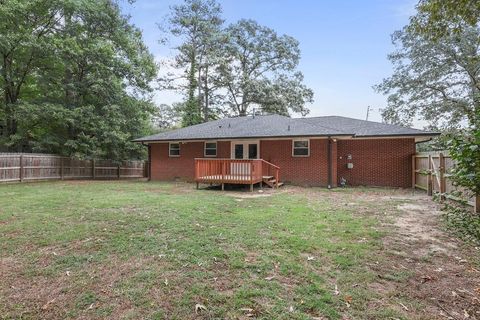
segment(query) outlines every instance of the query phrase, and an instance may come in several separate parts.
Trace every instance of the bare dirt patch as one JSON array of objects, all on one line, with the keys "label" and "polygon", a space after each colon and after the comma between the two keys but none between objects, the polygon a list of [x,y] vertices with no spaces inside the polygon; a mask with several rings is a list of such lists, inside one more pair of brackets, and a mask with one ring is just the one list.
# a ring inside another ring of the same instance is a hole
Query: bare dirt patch
[{"label": "bare dirt patch", "polygon": [[267,193],[251,192],[252,193],[233,192],[226,192],[225,195],[233,197],[239,199],[245,199],[260,198],[273,196],[271,192]]},{"label": "bare dirt patch", "polygon": [[[379,277],[377,289],[391,296],[398,296],[398,306],[408,318],[417,319],[480,319],[480,272],[476,266],[478,262],[478,254],[477,249],[464,244],[444,231],[441,221],[441,213],[438,205],[426,196],[416,194],[402,200],[391,212],[392,223],[386,223],[386,227],[390,230],[388,234],[384,239],[384,245],[389,259],[375,269]],[[401,297],[412,298],[418,301],[418,305],[407,305],[401,302]]]}]

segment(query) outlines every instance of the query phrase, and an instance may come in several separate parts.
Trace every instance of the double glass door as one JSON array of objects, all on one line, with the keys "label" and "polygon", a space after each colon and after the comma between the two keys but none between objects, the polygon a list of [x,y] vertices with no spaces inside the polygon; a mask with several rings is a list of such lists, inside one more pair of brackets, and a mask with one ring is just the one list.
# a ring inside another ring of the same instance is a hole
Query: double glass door
[{"label": "double glass door", "polygon": [[259,143],[256,141],[239,141],[235,142],[232,142],[232,158],[235,159],[258,159],[259,157]]}]

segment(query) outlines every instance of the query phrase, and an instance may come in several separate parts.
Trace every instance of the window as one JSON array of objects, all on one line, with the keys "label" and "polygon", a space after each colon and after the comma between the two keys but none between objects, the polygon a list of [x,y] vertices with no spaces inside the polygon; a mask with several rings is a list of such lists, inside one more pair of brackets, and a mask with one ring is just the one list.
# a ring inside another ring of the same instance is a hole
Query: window
[{"label": "window", "polygon": [[244,145],[242,144],[235,144],[234,149],[234,158],[237,159],[243,159],[243,150]]},{"label": "window", "polygon": [[217,153],[217,143],[215,142],[205,142],[205,148],[204,155],[207,157],[216,157]]},{"label": "window", "polygon": [[256,159],[257,157],[258,152],[257,148],[257,144],[249,144],[248,147],[248,151],[249,153],[248,158],[251,159]]},{"label": "window", "polygon": [[294,140],[293,143],[293,148],[292,155],[301,157],[301,156],[305,157],[309,156],[309,140]]},{"label": "window", "polygon": [[179,157],[180,155],[180,143],[170,143],[169,146],[169,156],[172,157]]}]

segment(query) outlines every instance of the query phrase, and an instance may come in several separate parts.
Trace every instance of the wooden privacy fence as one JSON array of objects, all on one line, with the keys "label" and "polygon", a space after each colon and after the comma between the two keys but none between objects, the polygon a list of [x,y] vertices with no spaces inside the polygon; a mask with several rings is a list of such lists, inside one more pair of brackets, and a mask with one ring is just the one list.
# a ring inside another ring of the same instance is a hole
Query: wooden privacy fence
[{"label": "wooden privacy fence", "polygon": [[473,206],[476,213],[480,213],[480,195],[470,195],[468,199],[461,199],[454,195],[457,191],[461,191],[468,195],[470,193],[466,190],[452,184],[450,171],[454,166],[454,161],[448,154],[448,152],[421,152],[412,156],[412,187],[426,190],[428,195],[439,194],[442,199],[448,198],[454,200],[466,200],[469,204]]},{"label": "wooden privacy fence", "polygon": [[120,163],[109,160],[83,160],[47,154],[4,153],[0,153],[0,182],[29,181],[55,179],[61,180],[66,179],[110,179],[133,178],[140,178],[148,176],[148,166],[146,161],[123,161]]}]

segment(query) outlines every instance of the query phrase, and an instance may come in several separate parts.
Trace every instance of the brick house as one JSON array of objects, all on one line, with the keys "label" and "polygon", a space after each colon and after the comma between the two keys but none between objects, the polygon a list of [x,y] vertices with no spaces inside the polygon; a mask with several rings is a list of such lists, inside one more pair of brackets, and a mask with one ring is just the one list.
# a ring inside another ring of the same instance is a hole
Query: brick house
[{"label": "brick house", "polygon": [[251,188],[257,183],[278,187],[281,182],[304,185],[336,187],[343,181],[348,185],[386,186],[393,187],[411,187],[412,157],[416,150],[416,143],[428,141],[439,133],[427,132],[416,129],[337,116],[302,118],[293,118],[277,115],[259,115],[246,117],[227,118],[161,133],[134,140],[148,146],[149,160],[149,178],[153,180],[170,180],[179,179],[201,183],[218,184],[233,183],[250,184]]}]

